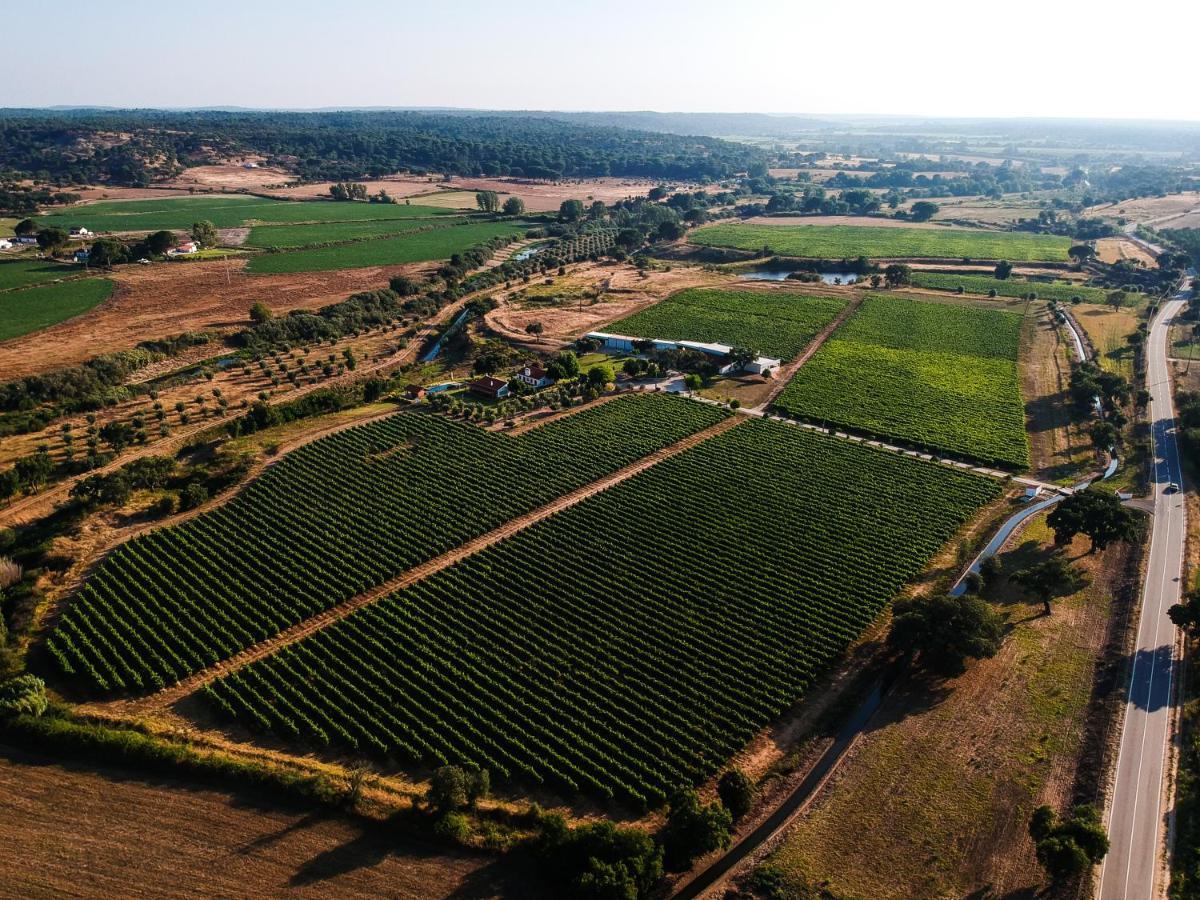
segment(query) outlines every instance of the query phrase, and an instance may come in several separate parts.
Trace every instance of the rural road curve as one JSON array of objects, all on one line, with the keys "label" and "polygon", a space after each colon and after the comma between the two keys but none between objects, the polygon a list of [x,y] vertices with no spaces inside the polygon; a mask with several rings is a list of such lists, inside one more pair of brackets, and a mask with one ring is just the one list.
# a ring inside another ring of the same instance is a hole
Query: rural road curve
[{"label": "rural road curve", "polygon": [[1165,891],[1163,838],[1166,832],[1163,798],[1172,734],[1170,707],[1177,662],[1175,628],[1167,616],[1167,609],[1179,600],[1186,538],[1185,494],[1166,490],[1170,482],[1182,483],[1168,357],[1169,323],[1185,304],[1180,295],[1163,305],[1151,327],[1148,345],[1147,384],[1151,394],[1150,416],[1154,453],[1152,526],[1150,552],[1144,585],[1108,824],[1111,848],[1101,870],[1099,897],[1104,900],[1160,897]]}]

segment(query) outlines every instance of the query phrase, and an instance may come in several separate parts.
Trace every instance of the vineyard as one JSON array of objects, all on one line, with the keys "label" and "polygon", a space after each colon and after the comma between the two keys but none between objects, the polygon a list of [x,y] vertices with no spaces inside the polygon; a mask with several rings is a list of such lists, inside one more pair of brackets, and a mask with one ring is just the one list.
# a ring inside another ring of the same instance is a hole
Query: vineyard
[{"label": "vineyard", "polygon": [[751,349],[755,352],[786,359],[796,357],[821,329],[836,317],[846,303],[839,299],[773,291],[747,291],[688,289],[679,292],[656,304],[608,326],[607,330],[620,334],[650,339],[687,340],[714,342]]},{"label": "vineyard", "polygon": [[514,239],[522,235],[527,226],[510,222],[475,222],[446,228],[432,228],[376,239],[275,253],[257,255],[250,259],[247,268],[250,273],[273,274],[303,272],[390,265],[445,259],[492,238],[506,235]]},{"label": "vineyard", "polygon": [[1066,303],[1077,297],[1086,302],[1102,303],[1105,299],[1105,291],[1099,288],[1061,282],[1047,283],[1012,279],[998,279],[980,275],[962,275],[940,272],[918,272],[911,273],[910,279],[912,286],[939,290],[956,291],[960,286],[966,293],[987,294],[993,290],[1001,297],[1024,298],[1031,292],[1041,299]]},{"label": "vineyard", "polygon": [[826,226],[722,224],[700,228],[688,236],[692,244],[759,251],[769,247],[769,253],[787,256],[837,259],[864,256],[872,258],[950,258],[1065,261],[1071,241],[1065,237],[1028,233],[987,231],[944,227],[918,228],[838,225]]},{"label": "vineyard", "polygon": [[462,224],[468,221],[465,217],[443,217],[436,220],[422,219],[391,219],[368,221],[289,225],[261,225],[252,228],[244,245],[249,247],[262,248],[294,248],[338,242],[346,242],[405,234],[434,227],[443,227]]},{"label": "vineyard", "polygon": [[987,463],[1022,468],[1029,466],[1029,451],[1017,364],[1022,316],[1006,311],[876,296],[868,298],[855,316],[835,334],[797,374],[776,400],[778,408],[801,419],[845,427],[876,436]]},{"label": "vineyard", "polygon": [[301,202],[251,197],[224,197],[175,197],[141,200],[103,201],[51,212],[37,218],[40,228],[84,226],[95,232],[134,232],[164,229],[187,230],[198,220],[208,220],[219,228],[236,227],[258,222],[275,223],[332,222],[406,219],[413,217],[455,215],[455,210],[415,205],[353,202],[307,201]]},{"label": "vineyard", "polygon": [[160,529],[122,544],[98,568],[68,608],[49,640],[49,648],[63,670],[93,689],[139,691],[163,687],[483,533],[723,419],[726,412],[664,395],[621,397],[511,438],[425,413],[403,413],[326,437],[286,455],[228,503],[174,527]]},{"label": "vineyard", "polygon": [[461,763],[485,766],[497,777],[547,785],[564,794],[588,793],[641,807],[659,805],[671,788],[708,777],[757,732],[799,699],[818,676],[977,509],[1001,491],[992,480],[759,419],[745,423],[216,682],[204,692],[217,710],[260,731],[428,764]]}]

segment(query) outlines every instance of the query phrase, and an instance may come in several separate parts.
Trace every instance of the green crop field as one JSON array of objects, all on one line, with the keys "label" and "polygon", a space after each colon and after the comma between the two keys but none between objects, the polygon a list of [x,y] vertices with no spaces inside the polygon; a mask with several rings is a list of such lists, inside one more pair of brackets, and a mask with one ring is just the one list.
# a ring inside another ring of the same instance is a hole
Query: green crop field
[{"label": "green crop field", "polygon": [[106,300],[113,290],[114,283],[106,279],[91,278],[74,280],[60,283],[38,285],[0,293],[0,341],[18,337],[50,326],[82,314]]},{"label": "green crop field", "polygon": [[255,197],[216,197],[198,196],[126,201],[102,201],[52,212],[37,218],[42,227],[56,226],[64,228],[83,226],[97,232],[114,231],[150,231],[162,229],[189,229],[197,220],[209,220],[219,228],[236,227],[255,222],[284,223],[390,220],[418,217],[462,214],[450,209],[399,204],[374,204],[363,202],[299,201],[272,200]]},{"label": "green crop field", "polygon": [[84,270],[79,266],[72,264],[64,264],[42,259],[16,259],[0,262],[0,291],[11,289],[82,274]]},{"label": "green crop field", "polygon": [[252,273],[275,274],[389,265],[444,259],[494,237],[510,235],[516,238],[524,233],[526,226],[509,222],[481,222],[446,228],[438,228],[342,245],[257,255],[248,262],[247,270]]},{"label": "green crop field", "polygon": [[819,331],[832,320],[845,305],[844,300],[781,292],[688,289],[674,294],[657,304],[607,326],[606,330],[620,334],[650,339],[685,340],[722,343],[785,359],[796,357]]},{"label": "green crop field", "polygon": [[774,254],[799,257],[836,259],[863,256],[871,258],[943,257],[947,258],[1004,259],[1016,261],[1066,261],[1071,241],[1065,237],[1028,233],[987,231],[952,228],[917,228],[870,226],[810,226],[722,224],[700,228],[689,235],[689,242],[703,246],[726,247],[756,251],[766,247]]},{"label": "green crop field", "polygon": [[442,227],[465,224],[468,220],[463,217],[450,216],[440,218],[434,223],[424,220],[400,219],[388,219],[369,221],[290,225],[265,225],[253,227],[245,243],[247,247],[264,248],[295,248],[330,242],[360,240],[408,233],[433,227]]},{"label": "green crop field", "polygon": [[884,438],[984,462],[1020,468],[1029,466],[1029,450],[1017,363],[1022,317],[1017,313],[959,305],[874,296],[838,331],[797,374],[775,401],[780,410],[807,420],[836,425]]},{"label": "green crop field", "polygon": [[60,621],[48,644],[64,670],[96,689],[146,690],[170,683],[504,523],[722,419],[728,413],[682,399],[650,394],[618,399],[512,437],[426,413],[403,413],[332,435],[289,453],[227,504],[177,526],[154,531],[121,545],[101,563]]},{"label": "green crop field", "polygon": [[585,793],[653,807],[676,785],[698,783],[719,769],[745,742],[803,696],[819,675],[979,507],[1000,494],[998,482],[769,421],[748,421],[220,680],[205,691],[215,709],[254,728],[319,745],[329,744],[429,765],[457,763],[487,767],[495,778],[546,784],[563,794]]},{"label": "green crop field", "polygon": [[938,272],[912,272],[911,284],[916,287],[950,291],[955,291],[961,286],[965,292],[986,295],[993,289],[1001,297],[1023,298],[1032,291],[1039,299],[1050,300],[1066,303],[1077,297],[1086,302],[1103,303],[1106,295],[1104,289],[1060,282],[1048,283],[1012,278],[1002,280],[980,275],[961,275]]}]

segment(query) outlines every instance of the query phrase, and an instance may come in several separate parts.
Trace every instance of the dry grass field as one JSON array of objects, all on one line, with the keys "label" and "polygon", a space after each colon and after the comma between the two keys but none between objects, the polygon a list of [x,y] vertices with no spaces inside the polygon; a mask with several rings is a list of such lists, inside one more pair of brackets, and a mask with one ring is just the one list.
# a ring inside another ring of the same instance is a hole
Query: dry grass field
[{"label": "dry grass field", "polygon": [[1179,219],[1189,214],[1196,214],[1200,209],[1200,191],[1192,191],[1158,197],[1148,197],[1125,200],[1117,203],[1104,204],[1088,208],[1083,215],[1101,217],[1112,220],[1123,218],[1128,221],[1150,224],[1159,227],[1191,227],[1179,223]]},{"label": "dry grass field", "polygon": [[[1069,801],[1078,769],[1098,659],[1109,638],[1110,619],[1125,571],[1136,567],[1130,549],[1122,544],[1096,556],[1087,554],[1087,539],[1080,539],[1065,551],[1090,580],[1089,586],[1058,602],[1049,618],[1001,584],[997,599],[1012,628],[998,656],[971,665],[965,675],[943,682],[906,682],[895,689],[836,775],[767,861],[790,875],[854,896],[879,898],[1033,896],[1042,879],[1027,833],[1028,814],[1041,802],[1060,807]],[[1027,565],[1049,552],[1052,535],[1039,518],[1014,540],[1002,558],[1007,570]]]},{"label": "dry grass field", "polygon": [[1122,259],[1129,259],[1148,267],[1153,267],[1157,265],[1155,258],[1140,245],[1127,237],[1116,236],[1098,239],[1096,243],[1097,257],[1103,262],[1112,264]]},{"label": "dry grass field", "polygon": [[11,379],[82,362],[99,354],[130,348],[142,340],[159,338],[192,330],[231,330],[248,325],[248,310],[255,301],[263,301],[277,313],[299,308],[316,308],[343,300],[354,292],[385,287],[390,276],[403,272],[420,272],[429,266],[422,264],[281,275],[248,276],[244,271],[245,260],[220,261],[122,267],[111,276],[118,286],[108,300],[86,314],[35,333],[0,343],[0,372]]}]

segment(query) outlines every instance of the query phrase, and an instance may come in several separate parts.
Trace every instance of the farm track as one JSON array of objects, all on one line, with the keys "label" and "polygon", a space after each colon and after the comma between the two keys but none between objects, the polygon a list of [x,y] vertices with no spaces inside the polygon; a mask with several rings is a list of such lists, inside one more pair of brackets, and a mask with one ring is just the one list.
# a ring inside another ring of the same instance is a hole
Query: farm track
[{"label": "farm track", "polygon": [[806,364],[824,344],[862,305],[865,296],[857,295],[852,297],[844,309],[823,329],[816,335],[802,353],[779,372],[776,376],[776,384],[758,408],[764,410],[770,407],[777,396],[787,385],[802,366]]},{"label": "farm track", "polygon": [[182,699],[216,679],[274,653],[283,647],[300,640],[399,590],[431,576],[554,515],[614,486],[739,424],[743,417],[731,416],[714,425],[646,456],[605,477],[556,499],[450,551],[427,561],[371,589],[314,616],[209,668],[200,671],[149,697],[83,706],[81,712],[111,713],[115,709],[132,717],[162,709]]}]

